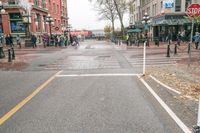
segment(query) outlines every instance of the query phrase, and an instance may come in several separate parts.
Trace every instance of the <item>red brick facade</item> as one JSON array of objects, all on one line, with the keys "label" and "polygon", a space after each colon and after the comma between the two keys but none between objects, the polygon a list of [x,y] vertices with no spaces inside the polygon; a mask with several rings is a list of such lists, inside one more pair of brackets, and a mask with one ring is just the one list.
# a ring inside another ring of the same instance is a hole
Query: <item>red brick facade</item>
[{"label": "red brick facade", "polygon": [[[31,22],[29,26],[30,32],[35,33],[33,34],[41,35],[44,33],[49,33],[49,25],[46,21],[46,18],[49,13],[52,18],[53,18],[54,23],[55,24],[51,26],[52,32],[54,34],[60,34],[64,31],[62,31],[63,27],[67,27],[68,22],[67,11],[67,0],[37,0],[37,2],[34,0],[29,0],[30,4],[32,4],[32,8],[31,12],[30,17]],[[21,29],[25,28],[22,25],[22,20],[19,22],[15,22],[15,20],[11,20],[16,18],[16,16],[10,17],[13,16],[9,14],[18,14],[22,15],[23,9],[16,6],[17,3],[13,4],[9,4],[6,2],[10,1],[14,1],[12,0],[3,0],[4,8],[6,9],[6,13],[0,13],[0,16],[2,21],[1,26],[2,24],[2,29],[4,34],[20,34],[25,35],[25,33],[23,32],[17,31],[16,27],[20,27]]]}]

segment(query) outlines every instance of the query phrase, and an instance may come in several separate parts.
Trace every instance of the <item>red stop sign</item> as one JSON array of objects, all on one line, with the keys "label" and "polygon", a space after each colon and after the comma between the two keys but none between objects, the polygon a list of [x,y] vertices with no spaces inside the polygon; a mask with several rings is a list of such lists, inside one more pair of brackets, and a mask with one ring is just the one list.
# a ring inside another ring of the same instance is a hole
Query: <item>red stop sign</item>
[{"label": "red stop sign", "polygon": [[187,15],[191,17],[196,16],[196,17],[200,16],[200,4],[192,4],[188,7],[187,11]]}]

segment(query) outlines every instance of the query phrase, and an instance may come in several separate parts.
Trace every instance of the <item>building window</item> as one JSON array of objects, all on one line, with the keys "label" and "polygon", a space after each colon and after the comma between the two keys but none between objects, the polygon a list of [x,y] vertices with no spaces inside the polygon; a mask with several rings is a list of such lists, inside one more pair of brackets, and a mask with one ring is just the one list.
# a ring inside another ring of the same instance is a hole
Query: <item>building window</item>
[{"label": "building window", "polygon": [[46,1],[44,0],[42,0],[42,7],[45,8],[46,8]]},{"label": "building window", "polygon": [[49,11],[51,11],[51,0],[49,0]]},{"label": "building window", "polygon": [[162,2],[161,0],[160,5],[161,11],[163,8],[163,0]]},{"label": "building window", "polygon": [[176,0],[175,6],[175,10],[176,12],[180,12],[181,10],[181,0]]},{"label": "building window", "polygon": [[54,13],[56,13],[56,7],[55,3],[53,3]]},{"label": "building window", "polygon": [[40,22],[40,14],[36,14],[35,22],[36,26],[36,31],[39,32],[40,32],[41,27],[40,24],[41,20]]},{"label": "building window", "polygon": [[10,25],[12,34],[13,33],[25,33],[25,26],[22,20],[22,15],[19,13],[11,13],[9,14],[10,20]]},{"label": "building window", "polygon": [[57,5],[57,13],[59,13],[59,5]]},{"label": "building window", "polygon": [[186,12],[187,10],[187,9],[192,2],[192,0],[186,0],[185,9]]},{"label": "building window", "polygon": [[38,0],[34,0],[34,4],[38,6],[39,4]]},{"label": "building window", "polygon": [[57,26],[57,22],[55,18],[54,23],[54,25]]},{"label": "building window", "polygon": [[46,25],[46,16],[44,14],[43,19],[43,32],[46,32],[46,28],[47,30]]}]

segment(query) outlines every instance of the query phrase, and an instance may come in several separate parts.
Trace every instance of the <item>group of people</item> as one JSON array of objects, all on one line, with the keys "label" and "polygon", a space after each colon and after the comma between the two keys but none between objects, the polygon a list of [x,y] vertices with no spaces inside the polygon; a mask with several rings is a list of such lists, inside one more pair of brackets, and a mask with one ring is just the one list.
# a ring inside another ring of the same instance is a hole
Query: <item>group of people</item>
[{"label": "group of people", "polygon": [[73,45],[74,43],[79,44],[78,42],[79,42],[77,37],[75,36],[70,35],[68,38],[68,35],[62,35],[64,34],[58,35],[58,34],[50,36],[47,34],[43,34],[42,37],[42,39],[44,47],[52,45],[63,47],[65,46],[65,47],[69,45]]}]

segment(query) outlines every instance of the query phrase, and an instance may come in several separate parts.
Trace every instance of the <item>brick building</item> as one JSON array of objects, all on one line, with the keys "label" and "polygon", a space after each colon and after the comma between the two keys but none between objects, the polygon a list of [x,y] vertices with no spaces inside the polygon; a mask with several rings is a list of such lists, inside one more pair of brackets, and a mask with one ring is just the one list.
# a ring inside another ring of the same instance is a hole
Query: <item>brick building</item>
[{"label": "brick building", "polygon": [[[21,3],[20,4],[20,0],[0,0],[3,2],[3,8],[5,9],[5,13],[1,13],[0,16],[0,33],[9,34],[11,33],[14,37],[16,34],[20,34],[21,36],[25,36],[26,29],[27,23],[26,25],[24,21],[25,15],[23,14],[27,14],[30,16],[28,20],[28,28],[30,32],[36,34],[37,36],[41,36],[42,34],[47,33],[49,34],[50,29],[50,25],[47,21],[47,17],[49,13],[52,18],[54,23],[51,25],[52,33],[53,34],[61,34],[65,28],[63,27],[67,27],[68,23],[67,4],[67,0],[21,0],[23,2]],[[25,9],[27,5],[25,2],[26,2],[31,6],[29,14]]]}]

